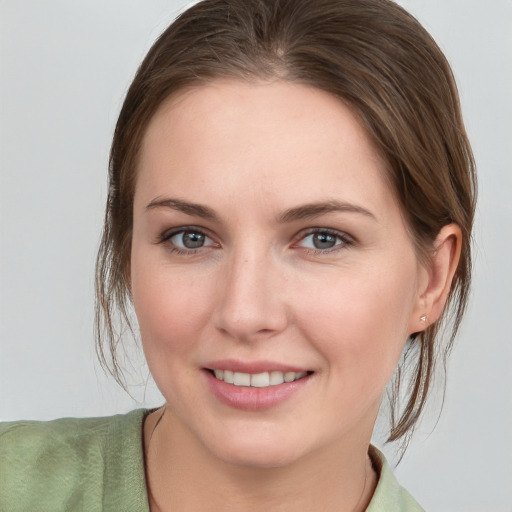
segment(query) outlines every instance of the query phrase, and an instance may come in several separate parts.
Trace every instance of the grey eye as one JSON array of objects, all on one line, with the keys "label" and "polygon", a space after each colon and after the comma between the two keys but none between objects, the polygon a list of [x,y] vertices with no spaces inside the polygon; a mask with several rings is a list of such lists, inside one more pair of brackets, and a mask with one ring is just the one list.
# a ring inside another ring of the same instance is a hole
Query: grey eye
[{"label": "grey eye", "polygon": [[206,245],[210,245],[212,241],[204,234],[200,232],[196,231],[184,231],[177,233],[170,238],[171,241],[176,247],[184,249],[197,249],[205,246]]},{"label": "grey eye", "polygon": [[333,235],[325,233],[318,233],[313,235],[313,244],[316,248],[320,249],[324,249],[331,248],[335,246],[337,241],[337,237]]},{"label": "grey eye", "polygon": [[333,234],[328,232],[320,232],[311,233],[303,238],[300,244],[303,247],[310,249],[325,250],[333,248],[344,243],[344,241],[340,235]]}]

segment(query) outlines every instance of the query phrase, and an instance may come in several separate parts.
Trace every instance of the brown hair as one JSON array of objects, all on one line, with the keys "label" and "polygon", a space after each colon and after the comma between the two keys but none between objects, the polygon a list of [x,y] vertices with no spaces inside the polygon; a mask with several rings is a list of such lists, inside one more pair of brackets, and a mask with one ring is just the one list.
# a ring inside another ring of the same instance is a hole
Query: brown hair
[{"label": "brown hair", "polygon": [[[462,121],[457,90],[449,64],[438,46],[416,19],[390,0],[205,0],[188,9],[159,37],[143,61],[129,89],[117,122],[111,150],[109,170],[109,190],[103,236],[98,256],[96,276],[97,298],[96,328],[97,350],[100,360],[122,386],[124,381],[116,350],[124,325],[132,329],[129,319],[130,298],[126,276],[129,268],[132,225],[132,210],[139,148],[148,123],[164,100],[181,88],[220,77],[232,77],[244,80],[277,79],[311,85],[335,95],[352,109],[388,164],[389,180],[395,191],[420,257],[427,258],[433,249],[433,241],[443,226],[454,221],[462,230],[462,252],[443,317],[424,331],[412,337],[406,349],[404,362],[410,371],[404,407],[399,407],[398,398],[405,366],[399,367],[391,391],[391,429],[388,441],[408,439],[424,407],[438,358],[445,362],[466,307],[471,275],[471,232],[475,207],[476,183],[472,153]],[[452,320],[443,344],[439,338],[440,327],[448,319]],[[114,313],[119,313],[120,324],[114,320]]]}]

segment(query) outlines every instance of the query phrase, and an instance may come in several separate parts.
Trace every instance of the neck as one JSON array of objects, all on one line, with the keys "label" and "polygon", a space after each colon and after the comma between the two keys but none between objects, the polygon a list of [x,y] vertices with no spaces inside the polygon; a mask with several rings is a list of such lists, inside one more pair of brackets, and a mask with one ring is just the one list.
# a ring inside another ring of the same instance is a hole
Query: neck
[{"label": "neck", "polygon": [[365,510],[373,494],[377,480],[367,453],[369,439],[326,447],[282,467],[262,468],[248,467],[226,463],[207,451],[187,429],[168,411],[162,417],[162,409],[147,417],[144,428],[147,482],[151,512],[203,510],[213,510],[254,512],[268,508],[277,512],[285,512],[299,510],[315,510],[343,512],[360,512]]}]

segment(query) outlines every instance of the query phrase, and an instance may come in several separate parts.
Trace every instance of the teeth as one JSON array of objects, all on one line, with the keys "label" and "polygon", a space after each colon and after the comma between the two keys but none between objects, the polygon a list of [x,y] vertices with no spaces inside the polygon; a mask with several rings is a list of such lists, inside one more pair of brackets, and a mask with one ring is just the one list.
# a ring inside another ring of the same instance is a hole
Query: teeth
[{"label": "teeth", "polygon": [[237,386],[250,386],[251,384],[251,375],[246,373],[236,372],[235,371],[234,376],[233,384]]},{"label": "teeth", "polygon": [[270,381],[270,385],[278,385],[283,383],[284,381],[284,376],[283,372],[277,371],[273,371],[269,373]]},{"label": "teeth", "polygon": [[263,372],[263,373],[251,375],[250,382],[251,386],[256,387],[268,387],[270,384],[270,377],[268,372]]},{"label": "teeth", "polygon": [[295,377],[295,372],[286,372],[284,375],[284,381],[288,383],[293,381]]},{"label": "teeth", "polygon": [[216,378],[230,384],[233,384],[237,386],[256,387],[262,388],[272,386],[279,385],[285,382],[288,383],[302,378],[306,376],[308,372],[279,372],[281,371],[264,372],[257,374],[252,374],[240,372],[234,372],[227,370],[214,370],[214,374]]}]

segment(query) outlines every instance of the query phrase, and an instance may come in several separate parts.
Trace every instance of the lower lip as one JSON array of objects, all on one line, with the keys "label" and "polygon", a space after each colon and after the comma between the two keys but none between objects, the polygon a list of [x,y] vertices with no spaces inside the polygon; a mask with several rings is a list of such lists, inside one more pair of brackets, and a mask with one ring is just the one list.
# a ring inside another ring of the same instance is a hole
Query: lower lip
[{"label": "lower lip", "polygon": [[237,386],[225,382],[216,378],[209,370],[205,370],[204,372],[210,389],[218,400],[224,404],[234,408],[249,411],[256,411],[268,409],[284,402],[297,393],[306,386],[312,375],[308,375],[300,379],[292,382],[261,388],[255,387]]}]

